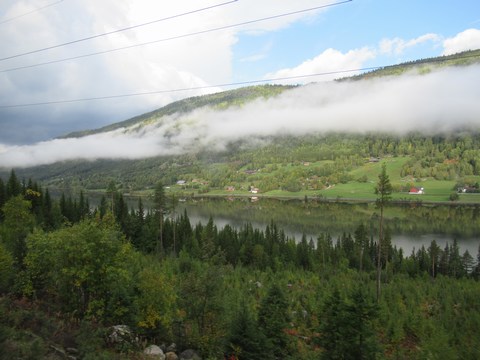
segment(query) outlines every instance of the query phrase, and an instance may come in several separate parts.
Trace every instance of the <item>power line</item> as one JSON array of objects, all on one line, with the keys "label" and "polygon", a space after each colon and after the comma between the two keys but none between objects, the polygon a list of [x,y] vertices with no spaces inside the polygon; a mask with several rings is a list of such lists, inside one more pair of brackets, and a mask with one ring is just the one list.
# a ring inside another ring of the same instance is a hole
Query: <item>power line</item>
[{"label": "power line", "polygon": [[[277,81],[281,81],[299,79],[323,76],[342,74],[356,72],[363,72],[391,68],[397,66],[398,64],[388,65],[367,67],[315,73],[284,77],[280,77],[265,79],[226,83],[193,87],[158,90],[143,92],[102,96],[83,98],[29,103],[6,105],[0,105],[0,109],[30,107],[46,105],[65,104],[70,103],[123,98],[170,93],[191,91],[225,87],[229,87],[249,85],[264,83],[269,83]],[[431,59],[425,59],[425,61],[432,62],[442,62],[450,60],[449,56]],[[460,56],[455,59],[465,59],[479,57],[479,54]],[[415,62],[411,64],[405,63],[406,66],[410,65],[414,66]]]},{"label": "power line", "polygon": [[345,0],[338,2],[324,5],[276,15],[271,16],[224,26],[213,28],[175,36],[141,43],[126,46],[92,53],[66,58],[40,63],[1,70],[0,73],[8,72],[30,68],[78,59],[95,56],[108,53],[149,45],[157,43],[180,39],[204,34],[219,31],[251,24],[261,22],[308,12],[352,2],[354,0]]},{"label": "power line", "polygon": [[237,0],[231,0],[226,2],[202,8],[186,12],[147,22],[107,32],[90,36],[83,38],[59,44],[14,55],[3,58],[0,58],[0,61],[16,58],[53,49],[74,44],[77,43],[109,35],[149,25],[156,23],[165,21],[208,10],[227,5],[239,1]]},{"label": "power line", "polygon": [[60,3],[64,1],[65,0],[60,0],[53,3],[48,4],[44,6],[40,7],[30,11],[13,17],[0,21],[0,25],[17,19],[45,9],[49,7],[51,7]]},{"label": "power line", "polygon": [[122,98],[169,93],[181,92],[226,87],[249,85],[263,83],[268,83],[276,81],[281,81],[306,78],[355,72],[376,70],[385,67],[383,66],[377,66],[375,67],[368,67],[352,69],[324,72],[285,77],[281,77],[266,79],[227,83],[184,88],[170,89],[124,94],[102,96],[85,98],[42,102],[7,105],[0,105],[0,109],[12,108],[29,107],[47,105],[62,104],[80,102],[111,99]]}]

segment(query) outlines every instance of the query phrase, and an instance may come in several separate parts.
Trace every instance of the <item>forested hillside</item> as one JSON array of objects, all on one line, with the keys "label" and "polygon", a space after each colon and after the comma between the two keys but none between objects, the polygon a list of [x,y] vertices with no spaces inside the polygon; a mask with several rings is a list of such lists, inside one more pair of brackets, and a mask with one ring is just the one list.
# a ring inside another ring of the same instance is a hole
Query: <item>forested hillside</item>
[{"label": "forested hillside", "polygon": [[369,72],[348,78],[346,79],[358,79],[356,80],[385,76],[397,76],[409,72],[424,74],[440,68],[452,66],[462,66],[474,64],[479,62],[480,50],[472,50],[460,53],[433,58],[421,59],[397,65],[388,66],[373,70]]},{"label": "forested hillside", "polygon": [[[122,195],[113,187],[106,193],[98,207],[92,208],[83,193],[78,198],[62,195],[59,200],[52,199],[49,192],[32,180],[23,185],[12,171],[6,183],[0,181],[0,346],[2,359],[18,359],[71,357],[89,359],[141,358],[143,349],[152,344],[165,345],[162,350],[181,356],[196,354],[205,359],[320,359],[343,358],[370,359],[478,359],[480,346],[477,330],[480,325],[479,253],[476,260],[468,251],[461,254],[456,240],[442,248],[434,241],[409,255],[391,245],[388,227],[380,247],[377,238],[369,238],[368,224],[359,224],[353,233],[346,232],[337,239],[324,232],[315,239],[303,238],[297,242],[289,237],[273,222],[263,230],[253,228],[248,222],[240,230],[227,226],[218,229],[212,220],[205,224],[191,224],[187,213],[177,214],[160,183],[155,186],[153,209],[145,210],[140,199],[135,209],[128,208]],[[380,264],[381,293],[375,293],[376,264]]]},{"label": "forested hillside", "polygon": [[186,99],[174,102],[166,106],[148,113],[137,116],[133,118],[106,126],[99,129],[89,130],[67,134],[63,138],[74,137],[80,137],[103,132],[106,132],[124,127],[127,127],[148,122],[169,115],[187,113],[199,108],[206,107],[213,107],[217,109],[221,109],[232,106],[236,106],[244,104],[256,99],[261,98],[266,99],[279,94],[284,91],[294,86],[270,85],[264,86],[257,86],[245,87],[233,90],[216,93],[208,95],[186,98]]},{"label": "forested hillside", "polygon": [[[326,198],[349,197],[364,199],[373,198],[373,185],[381,163],[386,162],[394,187],[394,197],[402,199],[412,186],[428,186],[430,193],[421,199],[436,201],[449,201],[450,195],[459,189],[467,187],[470,192],[476,192],[480,178],[480,132],[464,130],[449,134],[428,135],[413,133],[404,136],[374,133],[363,135],[332,133],[298,137],[289,136],[264,138],[261,146],[249,146],[248,141],[232,144],[228,150],[220,152],[206,151],[178,156],[160,157],[131,161],[119,161],[101,160],[93,162],[75,161],[28,169],[18,170],[19,178],[35,177],[51,189],[77,193],[81,190],[104,191],[112,180],[125,193],[139,193],[152,188],[159,180],[181,196],[200,194],[248,195],[252,186],[258,188],[261,195],[280,196],[291,195],[301,197],[306,195]],[[475,197],[469,196],[461,199],[474,201]],[[182,185],[175,185],[180,180]]]}]

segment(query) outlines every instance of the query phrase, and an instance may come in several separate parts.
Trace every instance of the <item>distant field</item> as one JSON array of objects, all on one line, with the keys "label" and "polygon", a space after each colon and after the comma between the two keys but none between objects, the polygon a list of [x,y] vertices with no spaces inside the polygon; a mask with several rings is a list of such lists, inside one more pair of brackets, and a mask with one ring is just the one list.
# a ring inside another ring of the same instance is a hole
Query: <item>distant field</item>
[{"label": "distant field", "polygon": [[[349,173],[354,179],[367,178],[366,182],[353,181],[343,184],[335,184],[328,188],[320,190],[305,190],[297,192],[291,192],[279,190],[275,190],[256,194],[252,194],[246,191],[239,191],[229,192],[222,190],[212,190],[205,195],[220,196],[261,196],[290,198],[319,197],[330,200],[374,201],[376,197],[374,190],[383,163],[387,163],[387,172],[390,178],[391,183],[399,188],[404,187],[407,183],[413,183],[414,186],[424,188],[425,193],[421,195],[413,195],[406,192],[395,192],[391,195],[393,200],[402,201],[441,202],[450,202],[449,196],[454,192],[455,181],[439,180],[427,179],[423,181],[414,181],[411,179],[402,179],[400,176],[402,166],[408,161],[408,157],[391,157],[378,162],[367,163],[364,165],[353,170]],[[457,203],[480,203],[480,194],[461,194]],[[476,180],[480,181],[480,177],[475,177]]]}]

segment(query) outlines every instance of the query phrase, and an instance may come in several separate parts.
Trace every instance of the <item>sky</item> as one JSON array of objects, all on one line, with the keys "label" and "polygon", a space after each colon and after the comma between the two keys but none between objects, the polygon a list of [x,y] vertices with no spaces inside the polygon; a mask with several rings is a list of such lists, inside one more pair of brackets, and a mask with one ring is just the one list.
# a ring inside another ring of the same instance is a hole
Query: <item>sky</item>
[{"label": "sky", "polygon": [[[218,0],[178,1],[134,0],[3,0],[0,6],[0,156],[10,166],[16,166],[14,160],[44,146],[59,143],[54,138],[73,131],[97,128],[147,112],[183,98],[233,88],[220,85],[280,78],[300,77],[276,83],[330,82],[334,76],[301,77],[305,75],[389,65],[412,60],[480,48],[480,2],[476,0],[356,0],[343,2],[331,0]],[[71,102],[64,101],[142,93],[155,91],[155,94]],[[333,87],[339,94],[360,96],[365,90]],[[451,87],[462,86],[449,72],[442,74],[455,83]],[[305,101],[315,102],[316,96],[304,91]],[[471,82],[463,73],[455,75],[469,86]],[[278,125],[267,121],[270,131]],[[442,81],[433,76],[429,84]],[[465,94],[466,99],[472,99],[473,94]],[[479,76],[474,70],[468,76]],[[291,104],[294,109],[301,111],[295,104]],[[239,125],[232,123],[229,130]],[[304,98],[298,94],[292,98]]]}]

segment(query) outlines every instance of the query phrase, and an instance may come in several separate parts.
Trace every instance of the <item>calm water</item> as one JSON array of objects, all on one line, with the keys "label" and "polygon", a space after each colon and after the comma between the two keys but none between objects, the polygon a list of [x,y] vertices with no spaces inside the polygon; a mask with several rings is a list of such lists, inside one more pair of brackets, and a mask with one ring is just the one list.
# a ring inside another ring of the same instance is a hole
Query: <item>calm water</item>
[{"label": "calm water", "polygon": [[[178,204],[176,212],[183,212],[185,208],[193,225],[199,222],[205,223],[212,217],[217,227],[221,228],[227,224],[237,229],[249,221],[253,226],[263,230],[272,221],[288,235],[299,240],[304,233],[309,238],[316,239],[320,233],[330,233],[334,238],[346,231],[353,234],[358,225],[362,223],[369,227],[371,235],[376,239],[378,228],[378,211],[373,204],[318,203],[309,201],[306,204],[302,201],[286,201],[267,199],[261,199],[253,203],[248,199],[197,199]],[[472,256],[476,257],[480,243],[480,207],[458,207],[444,205],[434,206],[427,206],[410,205],[406,206],[391,206],[385,210],[385,222],[392,235],[392,243],[398,247],[403,248],[405,254],[409,255],[414,248],[419,249],[423,245],[427,248],[433,239],[443,248],[447,242],[451,244],[456,239],[462,251],[468,250]]]},{"label": "calm water", "polygon": [[[186,210],[193,226],[199,222],[206,224],[211,216],[219,230],[228,224],[237,229],[249,222],[255,227],[264,230],[272,221],[290,237],[300,240],[303,234],[315,240],[319,234],[329,233],[334,239],[345,232],[353,234],[356,228],[362,223],[369,227],[371,236],[378,239],[378,211],[374,204],[354,204],[335,202],[324,203],[312,201],[263,199],[253,202],[248,198],[197,198],[178,203],[174,212],[178,215]],[[476,258],[480,243],[480,204],[474,206],[426,205],[411,204],[407,205],[392,205],[385,209],[385,224],[391,232],[393,244],[402,249],[407,256],[415,249],[419,249],[422,245],[427,248],[434,239],[442,249],[447,243],[452,244],[454,239],[457,240],[462,253],[467,250]],[[130,208],[136,208],[139,198],[125,197]],[[89,196],[91,205],[96,206],[99,200]],[[144,199],[144,206],[148,209],[150,205],[148,200]]]}]

